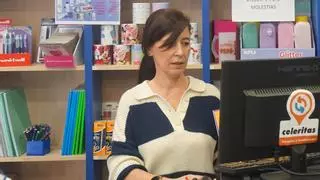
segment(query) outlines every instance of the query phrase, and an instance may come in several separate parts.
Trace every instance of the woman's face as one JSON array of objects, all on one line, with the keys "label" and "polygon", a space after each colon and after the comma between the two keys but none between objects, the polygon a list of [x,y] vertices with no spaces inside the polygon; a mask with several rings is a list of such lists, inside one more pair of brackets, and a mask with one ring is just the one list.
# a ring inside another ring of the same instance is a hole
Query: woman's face
[{"label": "woman's face", "polygon": [[187,64],[190,48],[190,33],[188,28],[185,28],[184,30],[177,39],[175,43],[172,47],[168,49],[165,47],[161,47],[169,37],[170,33],[157,42],[151,47],[149,51],[149,55],[154,57],[156,68],[157,73],[162,72],[170,76],[177,77],[184,73]]}]

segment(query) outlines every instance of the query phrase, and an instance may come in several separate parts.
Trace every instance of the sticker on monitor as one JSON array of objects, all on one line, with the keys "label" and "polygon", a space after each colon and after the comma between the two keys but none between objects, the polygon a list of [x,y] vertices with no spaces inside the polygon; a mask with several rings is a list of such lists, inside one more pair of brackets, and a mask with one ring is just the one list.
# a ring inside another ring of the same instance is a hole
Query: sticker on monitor
[{"label": "sticker on monitor", "polygon": [[313,118],[312,120],[310,117],[313,112],[315,108],[315,99],[313,95],[310,91],[300,89],[293,92],[289,97],[287,103],[287,109],[290,119],[291,120],[284,120],[280,122],[279,141],[279,146],[285,146],[300,145],[305,144],[316,143],[318,139],[318,129],[319,119]]}]

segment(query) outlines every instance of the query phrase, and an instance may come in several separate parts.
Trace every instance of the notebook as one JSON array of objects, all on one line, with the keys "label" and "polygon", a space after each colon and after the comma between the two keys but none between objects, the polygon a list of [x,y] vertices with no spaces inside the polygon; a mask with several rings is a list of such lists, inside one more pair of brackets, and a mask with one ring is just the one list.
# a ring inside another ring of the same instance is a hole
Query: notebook
[{"label": "notebook", "polygon": [[15,156],[14,150],[13,148],[12,139],[9,127],[9,124],[7,116],[6,107],[4,100],[4,92],[5,94],[6,90],[0,90],[0,115],[1,127],[4,137],[3,135],[4,143],[4,148],[7,154],[7,157],[11,157]]},{"label": "notebook", "polygon": [[6,108],[9,127],[10,132],[12,139],[14,150],[16,156],[19,156],[25,153],[26,149],[26,140],[24,136],[24,131],[27,127],[31,126],[31,121],[30,121],[28,108],[25,95],[23,89],[14,89],[12,90],[6,91],[4,94],[4,101]]}]

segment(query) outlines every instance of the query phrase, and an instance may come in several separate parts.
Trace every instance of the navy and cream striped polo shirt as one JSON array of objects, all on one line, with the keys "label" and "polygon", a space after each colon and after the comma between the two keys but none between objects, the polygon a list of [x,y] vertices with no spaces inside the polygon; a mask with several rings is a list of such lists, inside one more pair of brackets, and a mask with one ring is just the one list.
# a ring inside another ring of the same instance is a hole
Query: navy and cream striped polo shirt
[{"label": "navy and cream striped polo shirt", "polygon": [[214,174],[213,162],[216,156],[215,151],[217,143],[217,134],[214,121],[213,110],[219,109],[219,100],[220,94],[217,88],[198,79],[188,76],[189,80],[189,86],[182,97],[176,110],[163,98],[152,91],[146,80],[144,82],[125,92],[121,97],[114,127],[112,149],[112,155],[108,158],[109,180],[122,180],[127,176],[129,172],[135,168],[139,168],[156,175],[164,175],[171,177],[178,174],[182,175],[196,172],[206,174]]}]

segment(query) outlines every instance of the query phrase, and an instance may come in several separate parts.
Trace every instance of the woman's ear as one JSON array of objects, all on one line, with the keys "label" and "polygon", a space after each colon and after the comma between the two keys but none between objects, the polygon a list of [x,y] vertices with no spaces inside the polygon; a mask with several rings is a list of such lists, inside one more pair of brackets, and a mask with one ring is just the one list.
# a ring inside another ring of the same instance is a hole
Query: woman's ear
[{"label": "woman's ear", "polygon": [[148,56],[153,56],[153,54],[151,50],[148,50]]},{"label": "woman's ear", "polygon": [[147,49],[148,56],[153,56],[154,54],[154,49],[155,49],[154,45],[152,46],[151,47]]}]

